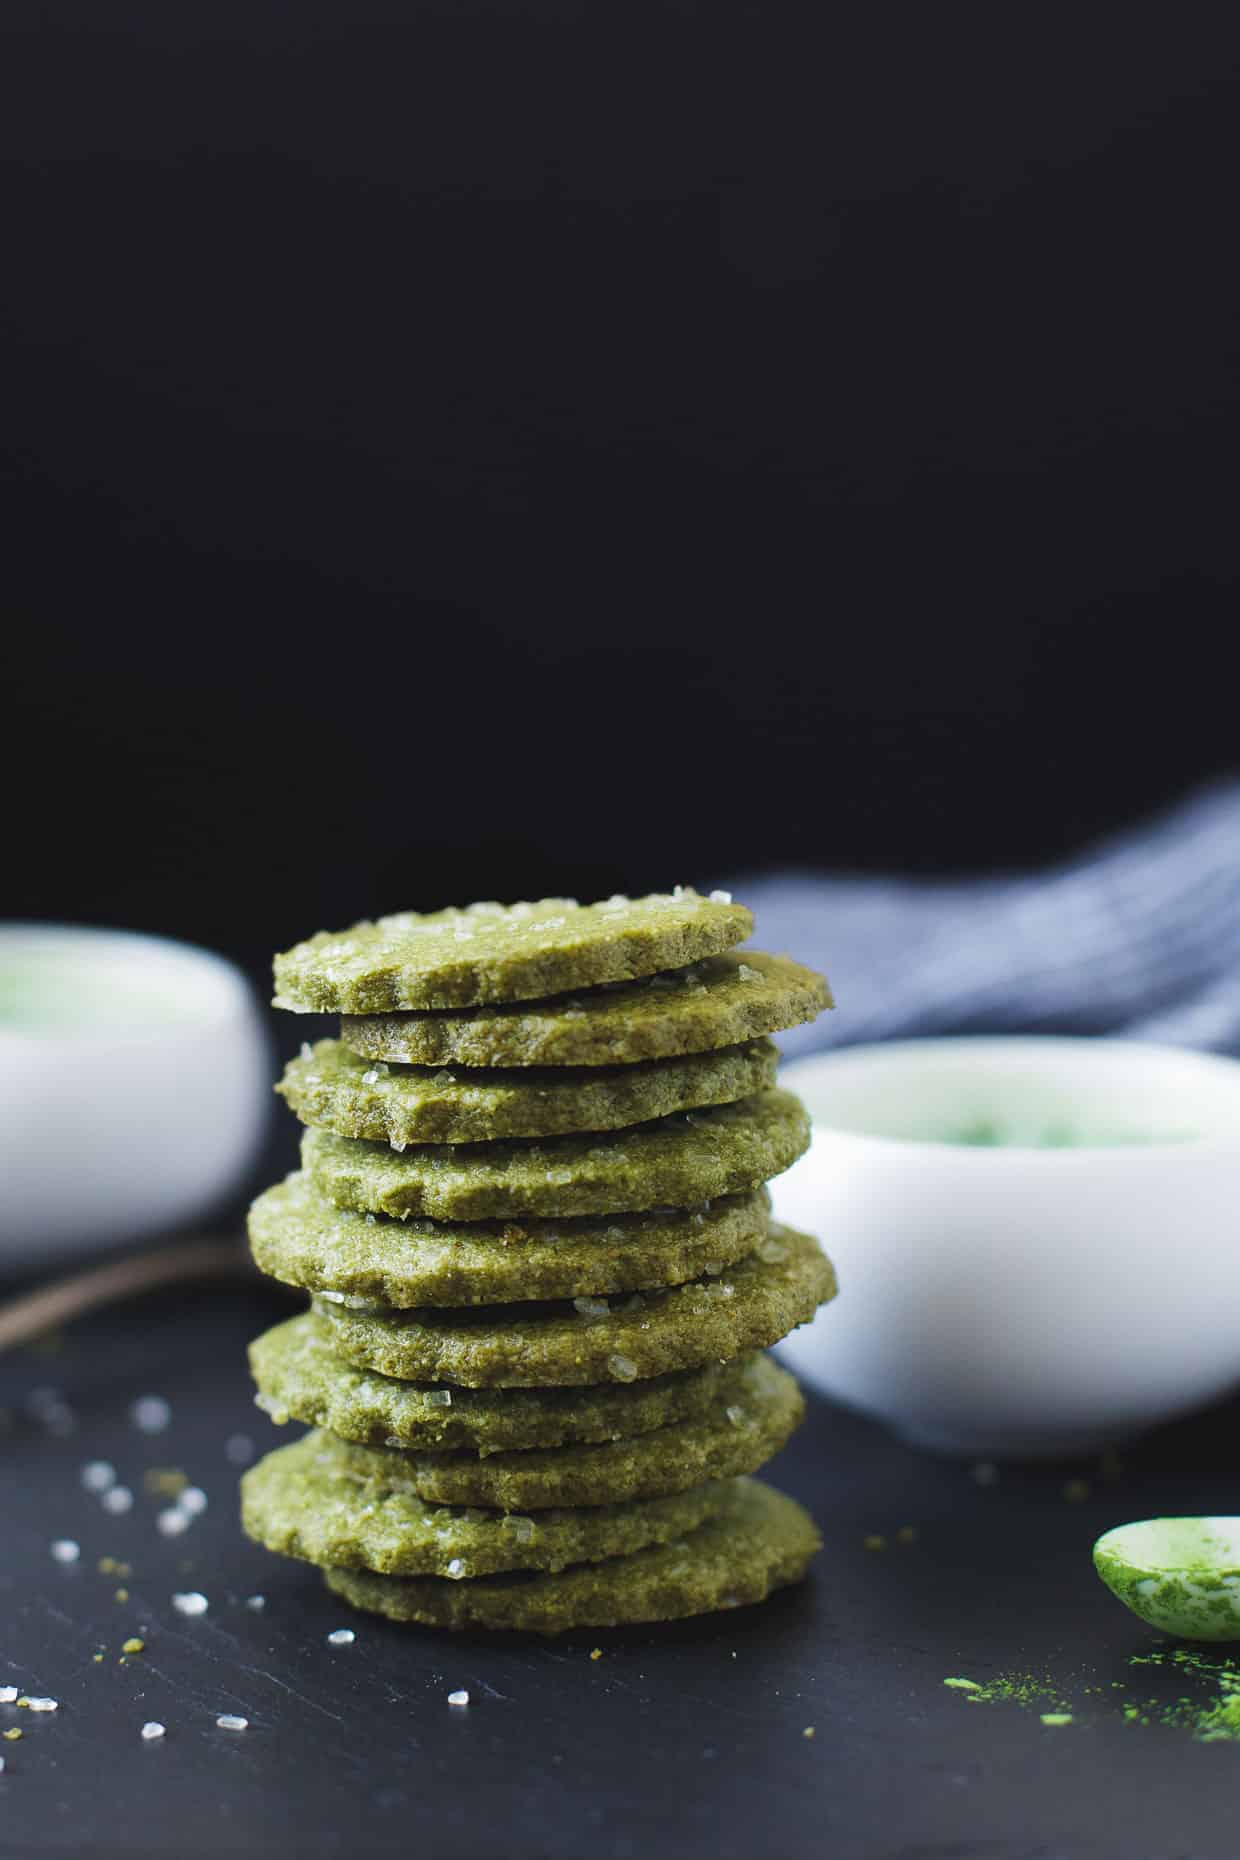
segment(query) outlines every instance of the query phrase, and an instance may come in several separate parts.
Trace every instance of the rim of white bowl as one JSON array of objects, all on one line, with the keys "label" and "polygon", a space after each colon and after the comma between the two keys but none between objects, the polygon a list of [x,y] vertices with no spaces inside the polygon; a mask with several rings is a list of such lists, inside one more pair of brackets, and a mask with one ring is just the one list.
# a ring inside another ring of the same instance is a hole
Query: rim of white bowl
[{"label": "rim of white bowl", "polygon": [[[1199,1049],[1111,1036],[978,1034],[861,1043],[793,1057],[780,1066],[780,1084],[805,1095],[815,1130],[863,1146],[951,1159],[964,1167],[1001,1167],[1003,1157],[1037,1158],[1039,1166],[1064,1169],[1095,1165],[1102,1158],[1135,1164],[1199,1162],[1204,1155],[1230,1155],[1240,1151],[1240,1059]],[[1233,1137],[1210,1131],[1163,1141],[1120,1142],[1054,1146],[1021,1143],[983,1144],[952,1143],[943,1139],[898,1136],[852,1128],[815,1113],[809,1081],[812,1073],[892,1066],[893,1070],[910,1061],[931,1066],[936,1058],[961,1057],[968,1052],[1012,1064],[1054,1054],[1081,1059],[1085,1066],[1114,1063],[1120,1058],[1207,1076],[1236,1090],[1236,1130]]]},{"label": "rim of white bowl", "polygon": [[254,993],[246,974],[235,964],[217,952],[183,940],[107,926],[32,920],[12,920],[0,923],[0,957],[15,946],[57,951],[88,965],[92,958],[102,958],[118,977],[150,983],[152,959],[159,963],[165,973],[176,971],[193,1011],[170,1020],[110,1025],[56,1025],[43,1029],[0,1024],[0,1043],[28,1048],[53,1044],[125,1045],[173,1040],[251,1015],[256,1007]]}]

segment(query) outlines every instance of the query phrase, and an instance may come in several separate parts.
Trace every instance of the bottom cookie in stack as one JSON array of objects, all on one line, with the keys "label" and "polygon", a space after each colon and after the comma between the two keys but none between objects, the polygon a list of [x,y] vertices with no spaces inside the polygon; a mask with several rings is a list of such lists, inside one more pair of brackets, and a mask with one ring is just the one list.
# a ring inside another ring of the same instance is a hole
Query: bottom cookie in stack
[{"label": "bottom cookie in stack", "polygon": [[676,1618],[757,1600],[802,1575],[820,1539],[797,1504],[747,1476],[780,1449],[802,1418],[803,1403],[793,1378],[760,1352],[834,1294],[834,1275],[815,1241],[772,1225],[752,1254],[714,1275],[644,1293],[453,1308],[398,1308],[328,1302],[256,1339],[250,1354],[260,1403],[274,1419],[313,1422],[315,1431],[264,1458],[243,1480],[243,1519],[248,1533],[269,1549],[321,1565],[331,1588],[359,1607],[431,1625],[525,1628],[543,1632]]},{"label": "bottom cookie in stack", "polygon": [[552,1634],[576,1628],[662,1622],[753,1603],[802,1578],[821,1541],[813,1521],[794,1500],[757,1480],[741,1478],[727,1482],[710,1519],[671,1542],[554,1572],[493,1576],[455,1585],[430,1578],[391,1577],[364,1570],[333,1568],[325,1573],[329,1588],[357,1607],[397,1620],[444,1627],[524,1630]]}]

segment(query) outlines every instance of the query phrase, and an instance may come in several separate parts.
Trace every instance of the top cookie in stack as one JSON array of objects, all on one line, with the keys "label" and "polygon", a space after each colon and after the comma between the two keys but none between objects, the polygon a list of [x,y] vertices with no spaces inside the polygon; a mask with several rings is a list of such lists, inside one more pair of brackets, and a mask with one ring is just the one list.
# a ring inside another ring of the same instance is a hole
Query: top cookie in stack
[{"label": "top cookie in stack", "polygon": [[343,1015],[342,1038],[305,1046],[278,1087],[306,1126],[302,1171],[260,1198],[250,1215],[251,1244],[262,1270],[316,1294],[315,1310],[259,1338],[251,1353],[261,1402],[275,1418],[314,1421],[320,1431],[267,1457],[244,1480],[245,1525],[264,1544],[324,1565],[330,1585],[360,1605],[406,1620],[544,1629],[674,1617],[761,1596],[802,1573],[818,1539],[800,1508],[746,1476],[778,1449],[801,1417],[796,1385],[760,1352],[834,1293],[832,1271],[813,1241],[771,1224],[765,1183],[805,1149],[809,1124],[796,1098],[773,1087],[777,1052],[767,1036],[831,1005],[824,980],[786,958],[734,951],[753,921],[727,894],[675,893],[582,906],[564,899],[397,916],[314,937],[276,959],[277,1006]]}]

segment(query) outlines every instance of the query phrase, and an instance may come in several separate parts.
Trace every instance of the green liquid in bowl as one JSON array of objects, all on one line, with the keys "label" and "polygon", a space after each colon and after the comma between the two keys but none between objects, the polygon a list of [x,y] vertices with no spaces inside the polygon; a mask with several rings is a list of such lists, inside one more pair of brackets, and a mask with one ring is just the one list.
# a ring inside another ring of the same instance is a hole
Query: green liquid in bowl
[{"label": "green liquid in bowl", "polygon": [[1018,1130],[994,1120],[983,1119],[926,1140],[967,1147],[1014,1147],[1044,1149],[1070,1149],[1127,1146],[1140,1146],[1191,1141],[1195,1133],[1187,1131],[1168,1131],[1164,1132],[1124,1129],[1088,1133],[1066,1124],[1051,1123],[1036,1131]]},{"label": "green liquid in bowl", "polygon": [[147,975],[132,957],[121,963],[86,958],[54,949],[27,948],[6,952],[0,960],[0,1030],[29,1035],[122,1032],[203,1020],[204,1012],[200,991],[185,987],[184,975],[177,976],[163,963],[153,962]]}]

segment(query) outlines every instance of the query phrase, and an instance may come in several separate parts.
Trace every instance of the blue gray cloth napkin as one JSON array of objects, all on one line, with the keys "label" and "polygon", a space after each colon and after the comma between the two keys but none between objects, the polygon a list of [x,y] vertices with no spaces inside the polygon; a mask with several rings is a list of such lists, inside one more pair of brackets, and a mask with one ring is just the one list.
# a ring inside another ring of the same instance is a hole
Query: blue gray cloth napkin
[{"label": "blue gray cloth napkin", "polygon": [[1059,868],[1040,873],[943,882],[788,874],[735,882],[736,894],[755,910],[760,947],[787,952],[827,973],[840,1006],[780,1041],[790,1054],[861,1041],[980,1031],[1106,1033],[1240,1053],[1240,781],[1202,791],[1172,811],[1104,842]]}]

